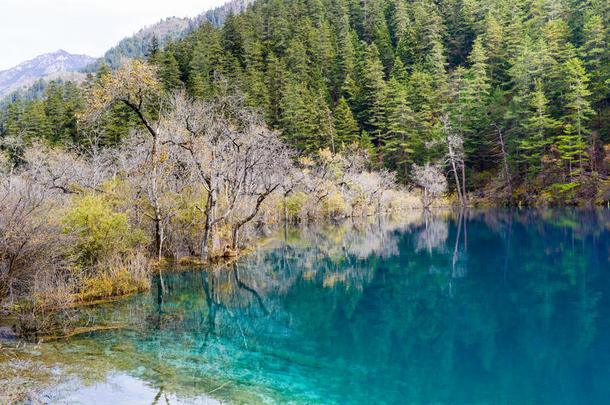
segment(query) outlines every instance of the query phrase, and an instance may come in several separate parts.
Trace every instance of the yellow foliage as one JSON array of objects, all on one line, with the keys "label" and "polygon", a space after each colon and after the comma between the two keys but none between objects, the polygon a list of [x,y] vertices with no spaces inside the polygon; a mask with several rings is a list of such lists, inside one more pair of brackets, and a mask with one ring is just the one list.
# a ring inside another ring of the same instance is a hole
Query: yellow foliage
[{"label": "yellow foliage", "polygon": [[288,217],[294,217],[298,216],[301,212],[307,200],[307,195],[302,192],[296,192],[289,195],[286,199],[286,209]]},{"label": "yellow foliage", "polygon": [[153,270],[152,261],[148,259],[140,252],[133,252],[122,258],[115,255],[106,259],[102,264],[96,266],[96,271],[94,275],[83,279],[76,297],[78,301],[85,302],[100,299],[126,295],[146,290],[150,288],[150,282],[149,273]]},{"label": "yellow foliage", "polygon": [[341,193],[336,191],[329,194],[328,197],[323,200],[322,205],[322,214],[328,216],[335,216],[344,215],[346,211],[346,207],[345,200]]},{"label": "yellow foliage", "polygon": [[95,117],[98,112],[105,109],[117,101],[129,102],[138,105],[145,99],[157,96],[161,91],[161,85],[157,78],[156,68],[148,63],[136,60],[133,60],[117,71],[105,75],[95,84],[91,88],[87,94],[88,111],[78,117],[81,119],[87,119]]},{"label": "yellow foliage", "polygon": [[146,240],[142,231],[130,229],[126,213],[114,211],[108,200],[102,194],[86,194],[74,198],[69,209],[62,218],[62,222],[65,232],[77,234],[81,240],[75,245],[75,253],[80,256],[85,263],[92,264],[113,252],[124,253],[130,250],[133,246]]}]

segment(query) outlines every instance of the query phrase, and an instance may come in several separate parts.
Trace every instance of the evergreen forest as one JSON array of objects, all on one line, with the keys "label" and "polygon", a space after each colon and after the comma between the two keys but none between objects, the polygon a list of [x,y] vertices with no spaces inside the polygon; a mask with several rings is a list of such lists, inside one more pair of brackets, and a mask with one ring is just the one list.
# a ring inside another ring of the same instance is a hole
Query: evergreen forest
[{"label": "evergreen forest", "polygon": [[[543,192],[566,194],[575,189],[583,195],[595,190],[610,168],[610,107],[610,3],[602,0],[414,0],[259,0],[239,15],[229,15],[220,29],[208,22],[182,39],[169,43],[161,50],[155,41],[146,54],[148,61],[158,66],[159,77],[167,91],[183,87],[195,98],[213,97],[220,81],[229,81],[246,93],[249,104],[261,110],[269,126],[281,132],[283,138],[303,154],[314,155],[324,148],[336,153],[354,142],[369,151],[371,166],[393,170],[404,184],[412,180],[412,164],[432,163],[442,166],[459,200],[489,185],[509,200],[523,192],[526,197]],[[42,98],[25,103],[18,99],[6,107],[2,117],[1,137],[42,138],[54,144],[77,145],[82,142],[76,116],[84,107],[82,91],[97,79],[92,74],[82,88],[71,84],[49,86]],[[117,108],[104,122],[104,145],[116,145],[137,122],[126,107]],[[99,79],[110,69],[102,64],[97,73]]]}]

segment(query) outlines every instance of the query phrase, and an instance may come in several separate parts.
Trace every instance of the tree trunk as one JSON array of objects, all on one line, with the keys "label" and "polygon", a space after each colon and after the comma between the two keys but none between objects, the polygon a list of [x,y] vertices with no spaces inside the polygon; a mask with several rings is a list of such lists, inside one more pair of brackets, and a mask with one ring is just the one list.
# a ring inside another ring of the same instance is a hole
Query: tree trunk
[{"label": "tree trunk", "polygon": [[262,203],[266,198],[277,186],[276,186],[269,190],[259,195],[257,199],[256,204],[252,212],[246,217],[242,220],[236,223],[233,228],[232,233],[232,241],[231,246],[233,250],[237,249],[237,245],[238,241],[239,231],[241,227],[250,221],[257,215],[259,210]]},{"label": "tree trunk", "polygon": [[208,195],[206,203],[206,207],[204,213],[205,217],[204,232],[202,239],[200,250],[200,259],[203,263],[208,259],[209,253],[208,247],[213,225],[211,217],[212,217],[212,213],[215,203],[213,194],[212,190]]},{"label": "tree trunk", "polygon": [[509,169],[508,167],[505,146],[501,129],[497,128],[503,161],[503,164],[505,179],[509,194],[510,205],[513,206],[514,204],[514,200],[512,186],[510,179]]},{"label": "tree trunk", "polygon": [[456,185],[456,187],[460,203],[461,207],[462,206],[464,205],[464,201],[462,196],[460,183],[458,174],[455,162],[453,158],[451,158],[452,169],[454,174]]},{"label": "tree trunk", "polygon": [[462,193],[464,200],[465,205],[467,202],[466,186],[465,179],[465,163],[463,157],[461,161],[462,177]]},{"label": "tree trunk", "polygon": [[334,133],[334,129],[332,123],[332,119],[330,111],[328,111],[328,117],[327,115],[328,121],[329,129],[331,141],[331,145],[333,156],[336,152],[335,147]]},{"label": "tree trunk", "polygon": [[288,220],[287,201],[287,197],[288,193],[284,193],[283,210],[284,208],[284,222],[286,223]]},{"label": "tree trunk", "polygon": [[156,256],[158,257],[158,261],[160,261],[162,256],[162,231],[161,222],[157,215],[157,212],[155,212],[155,250]]},{"label": "tree trunk", "polygon": [[154,237],[155,243],[155,252],[159,258],[161,257],[162,239],[161,218],[158,197],[158,190],[157,177],[158,173],[157,168],[158,140],[158,135],[157,131],[149,121],[145,115],[140,105],[134,103],[128,99],[121,99],[121,101],[135,112],[144,126],[145,126],[153,140],[151,152],[152,178],[152,196],[154,212],[155,233]]}]

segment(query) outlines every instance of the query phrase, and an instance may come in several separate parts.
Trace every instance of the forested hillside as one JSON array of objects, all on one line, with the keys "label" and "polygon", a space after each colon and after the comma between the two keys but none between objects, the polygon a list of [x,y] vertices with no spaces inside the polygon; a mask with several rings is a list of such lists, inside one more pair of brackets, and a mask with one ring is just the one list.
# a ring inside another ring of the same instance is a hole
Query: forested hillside
[{"label": "forested hillside", "polygon": [[[244,14],[228,16],[222,29],[207,23],[180,40],[168,44],[164,50],[154,49],[147,53],[151,62],[158,65],[160,78],[168,90],[185,87],[190,94],[204,98],[213,95],[221,78],[237,84],[247,95],[250,104],[262,110],[270,126],[281,131],[285,140],[306,154],[315,154],[322,148],[338,151],[355,142],[369,150],[373,165],[395,170],[402,181],[412,181],[412,165],[428,163],[440,166],[448,176],[459,201],[484,189],[503,197],[503,201],[533,203],[530,196],[543,194],[568,201],[594,197],[610,168],[610,47],[610,3],[603,0],[445,0],[368,0],[363,2],[346,0],[258,0]],[[2,137],[9,137],[19,131],[32,137],[79,142],[71,113],[78,109],[79,99],[71,90],[51,91],[45,100],[9,106],[2,120]],[[106,123],[105,143],[115,144],[131,127],[129,111],[117,107],[116,115]]]},{"label": "forested hillside", "polygon": [[105,53],[102,57],[82,70],[89,73],[97,71],[103,63],[113,69],[118,69],[128,59],[145,57],[154,49],[174,40],[181,39],[191,31],[197,28],[204,22],[209,22],[215,26],[219,27],[223,25],[225,17],[230,13],[237,14],[245,10],[252,0],[231,0],[221,6],[200,14],[193,18],[183,17],[185,18],[170,17],[142,29],[132,36],[125,38]]}]

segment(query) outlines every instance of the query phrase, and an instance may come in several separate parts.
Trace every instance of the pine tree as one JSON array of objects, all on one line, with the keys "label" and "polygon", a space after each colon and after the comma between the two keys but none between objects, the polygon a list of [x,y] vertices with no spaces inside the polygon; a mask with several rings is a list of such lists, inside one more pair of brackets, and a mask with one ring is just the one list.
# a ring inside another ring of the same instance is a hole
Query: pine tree
[{"label": "pine tree", "polygon": [[583,33],[585,40],[581,50],[584,57],[586,67],[590,73],[591,79],[591,89],[594,101],[600,101],[606,97],[610,88],[610,69],[608,66],[609,61],[606,57],[608,54],[608,47],[610,47],[610,42],[608,42],[609,28],[604,29],[603,21],[601,17],[597,15],[591,15],[588,19],[584,27]]},{"label": "pine tree", "polygon": [[406,0],[397,0],[395,4],[394,13],[392,14],[393,24],[394,40],[394,44],[397,44],[400,40],[404,38],[407,33],[407,30],[410,24],[410,21],[406,4]]},{"label": "pine tree", "polygon": [[177,88],[182,85],[181,76],[181,72],[179,68],[178,64],[175,58],[172,54],[168,52],[164,52],[160,57],[159,64],[160,62],[160,67],[158,73],[159,78],[161,82],[166,90],[172,90]]},{"label": "pine tree", "polygon": [[319,93],[314,97],[309,89],[300,81],[295,78],[291,78],[287,82],[282,93],[280,105],[282,111],[281,116],[281,122],[284,129],[284,136],[291,144],[300,149],[310,152],[314,152],[321,148],[330,144],[332,134],[328,124],[329,112],[321,94]]},{"label": "pine tree", "polygon": [[340,77],[343,82],[349,75],[354,74],[355,64],[355,51],[349,24],[349,17],[346,15],[342,15],[339,29],[338,48],[338,63],[340,67]]},{"label": "pine tree", "polygon": [[525,130],[526,136],[519,141],[519,145],[522,159],[528,166],[530,172],[534,174],[538,172],[540,168],[541,157],[550,143],[549,131],[557,127],[559,123],[550,117],[548,110],[548,101],[543,90],[541,81],[539,78],[536,82],[536,89],[531,95],[529,102],[530,109],[527,121],[522,124]]},{"label": "pine tree", "polygon": [[50,136],[50,123],[46,115],[43,102],[38,100],[34,100],[27,104],[23,112],[24,132],[24,137],[31,139],[35,138],[44,139],[48,139]]},{"label": "pine tree", "polygon": [[[576,57],[566,62],[565,68],[566,90],[565,96],[566,104],[565,103],[566,112],[564,118],[564,122],[571,125],[571,127],[577,140],[576,144],[580,145],[584,142],[584,138],[588,131],[586,124],[593,112],[589,99],[591,93],[588,88],[589,78],[585,71],[582,61]],[[583,153],[581,152],[579,156],[579,164],[582,169],[583,163]],[[591,139],[591,144],[595,149],[595,139]]]},{"label": "pine tree", "polygon": [[52,81],[47,88],[45,92],[44,107],[45,113],[48,118],[50,132],[49,133],[49,140],[54,143],[58,143],[64,139],[64,110],[66,106],[63,95],[63,89],[60,85],[53,81]]},{"label": "pine tree", "polygon": [[157,57],[160,50],[160,46],[159,41],[156,35],[153,34],[149,48],[145,54],[146,57],[151,64],[156,64],[157,62]]},{"label": "pine tree", "polygon": [[506,59],[509,61],[514,61],[518,56],[522,40],[524,36],[523,19],[523,14],[518,2],[511,2],[510,16],[510,20],[504,30],[505,32],[505,36],[504,41],[506,49]]},{"label": "pine tree", "polygon": [[269,103],[267,114],[272,125],[278,125],[280,121],[280,101],[282,97],[282,91],[286,83],[288,75],[287,70],[282,61],[277,58],[273,52],[269,52],[266,61],[267,68],[265,74],[265,85],[268,91]]},{"label": "pine tree", "polygon": [[335,110],[334,115],[334,128],[336,132],[337,143],[348,145],[359,141],[360,129],[345,98],[341,97]]},{"label": "pine tree", "polygon": [[221,41],[223,49],[232,55],[242,67],[244,63],[244,41],[241,24],[238,17],[230,13],[225,19],[223,28]]},{"label": "pine tree", "polygon": [[583,139],[583,137],[578,135],[571,123],[565,125],[563,133],[556,138],[555,147],[556,147],[563,165],[568,170],[566,171],[571,180],[575,174],[574,169],[577,163],[581,169],[582,168],[583,160],[586,156],[586,145]]},{"label": "pine tree", "polygon": [[319,24],[319,26],[311,29],[310,34],[310,39],[312,59],[313,65],[319,70],[326,84],[331,82],[332,69],[332,64],[335,58],[335,50],[332,43],[331,30],[326,20],[322,20]]},{"label": "pine tree", "polygon": [[482,36],[482,40],[485,45],[488,60],[490,81],[493,83],[498,84],[502,83],[503,79],[500,73],[504,71],[505,53],[505,35],[503,27],[495,17],[493,12],[489,11],[485,19],[485,30]]},{"label": "pine tree", "polygon": [[414,145],[420,140],[415,138],[417,135],[415,129],[417,125],[415,116],[407,101],[407,92],[405,87],[395,78],[391,78],[388,84],[387,109],[387,118],[383,151],[394,167],[399,169],[400,177],[406,181],[408,174],[408,169],[413,163],[413,154],[417,146],[421,147],[423,145]]},{"label": "pine tree", "polygon": [[430,52],[426,61],[426,67],[433,80],[435,105],[435,108],[439,108],[446,96],[447,88],[447,75],[446,66],[447,64],[443,46],[439,41],[434,41]]},{"label": "pine tree", "polygon": [[488,66],[486,62],[487,58],[482,42],[482,38],[479,37],[475,40],[469,60],[471,64],[470,73],[471,79],[471,83],[473,90],[476,95],[476,100],[479,104],[485,99],[488,94],[490,88],[488,76],[487,72]]},{"label": "pine tree", "polygon": [[309,77],[310,63],[304,43],[303,39],[296,37],[291,40],[286,53],[285,61],[288,69],[300,80],[309,81]]},{"label": "pine tree", "polygon": [[380,146],[383,138],[383,130],[385,118],[385,101],[387,86],[384,77],[383,67],[379,59],[376,46],[372,43],[367,51],[365,58],[364,71],[364,78],[365,82],[364,89],[364,98],[366,107],[363,115],[364,120],[367,125],[368,132],[372,137],[374,145]]},{"label": "pine tree", "polygon": [[[416,68],[411,74],[407,88],[407,98],[410,102],[412,110],[415,112],[417,127],[416,125],[417,136],[424,143],[431,141],[434,137],[433,135],[434,127],[437,123],[433,108],[435,100],[433,85],[433,80],[430,74],[424,71],[420,68]],[[422,161],[427,157],[425,150],[418,150],[416,155],[421,157]]]},{"label": "pine tree", "polygon": [[24,107],[22,100],[20,98],[16,98],[13,102],[8,105],[3,113],[3,133],[4,137],[19,137],[23,136],[25,129],[25,123],[23,119]]},{"label": "pine tree", "polygon": [[394,62],[393,67],[391,73],[391,78],[395,79],[404,86],[406,86],[409,80],[409,74],[403,63],[401,59],[397,57]]}]

